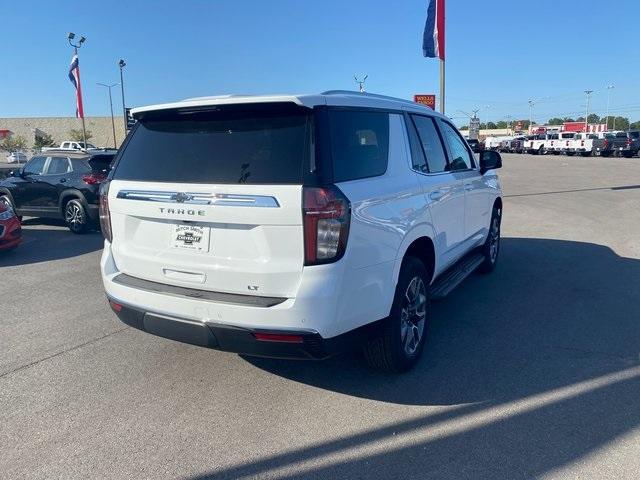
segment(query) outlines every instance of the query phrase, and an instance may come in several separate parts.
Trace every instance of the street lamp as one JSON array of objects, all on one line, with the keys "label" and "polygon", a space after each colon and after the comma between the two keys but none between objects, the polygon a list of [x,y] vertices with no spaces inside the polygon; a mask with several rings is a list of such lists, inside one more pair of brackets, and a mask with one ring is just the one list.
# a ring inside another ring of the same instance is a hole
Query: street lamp
[{"label": "street lamp", "polygon": [[[78,50],[87,39],[81,35],[79,40],[77,44],[72,41],[75,39],[75,32],[69,32],[67,38],[69,43],[74,49],[74,55],[78,58]],[[84,148],[87,149],[86,130],[84,116],[82,113],[81,117],[83,134]],[[78,77],[78,81],[76,87],[78,90],[77,95],[81,95],[81,88],[80,84],[79,67],[77,73]]]},{"label": "street lamp", "polygon": [[587,97],[586,100],[586,105],[585,126],[585,132],[588,132],[588,121],[589,111],[590,101],[590,97],[593,92],[593,90],[586,90],[584,91]]},{"label": "street lamp", "polygon": [[120,81],[121,89],[122,104],[124,123],[124,134],[126,137],[127,131],[127,124],[128,122],[125,104],[124,88],[123,75],[123,69],[126,65],[126,62],[121,58],[118,63],[120,72],[120,76],[121,82]]},{"label": "street lamp", "polygon": [[112,99],[111,88],[118,85],[118,83],[111,84],[107,84],[99,83],[100,82],[96,83],[99,85],[107,88],[109,93],[109,99],[110,105],[111,117],[113,136],[114,148],[118,149],[117,148],[117,145],[115,127],[113,109]]},{"label": "street lamp", "polygon": [[[606,117],[606,129],[608,130],[609,113],[610,101],[611,90],[614,88],[614,85],[609,85],[605,88],[607,88],[607,98]],[[615,119],[614,117],[614,121],[615,123]]]}]

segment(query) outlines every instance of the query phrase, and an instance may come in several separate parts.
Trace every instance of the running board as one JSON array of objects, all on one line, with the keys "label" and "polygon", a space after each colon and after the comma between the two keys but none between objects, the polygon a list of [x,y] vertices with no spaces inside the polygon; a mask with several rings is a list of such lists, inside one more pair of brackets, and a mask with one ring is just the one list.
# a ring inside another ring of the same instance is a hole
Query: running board
[{"label": "running board", "polygon": [[438,277],[431,287],[431,298],[435,300],[444,298],[466,278],[475,271],[478,266],[483,262],[484,258],[479,252],[465,257]]}]

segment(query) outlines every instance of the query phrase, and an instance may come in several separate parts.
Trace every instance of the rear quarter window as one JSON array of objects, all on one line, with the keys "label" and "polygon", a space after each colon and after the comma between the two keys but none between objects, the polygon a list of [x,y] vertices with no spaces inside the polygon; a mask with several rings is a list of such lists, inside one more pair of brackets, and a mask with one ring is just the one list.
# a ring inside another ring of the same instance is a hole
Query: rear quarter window
[{"label": "rear quarter window", "polygon": [[333,178],[335,182],[340,182],[383,175],[387,171],[389,144],[389,114],[385,112],[340,110],[329,110],[331,154],[333,167]]}]

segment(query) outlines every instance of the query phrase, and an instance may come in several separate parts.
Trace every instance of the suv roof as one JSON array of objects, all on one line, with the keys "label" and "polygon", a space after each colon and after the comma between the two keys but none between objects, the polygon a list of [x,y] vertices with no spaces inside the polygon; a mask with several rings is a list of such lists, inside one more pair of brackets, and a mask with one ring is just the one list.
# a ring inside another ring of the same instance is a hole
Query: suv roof
[{"label": "suv roof", "polygon": [[430,108],[409,100],[369,93],[343,90],[331,90],[316,94],[288,94],[266,95],[226,95],[191,98],[176,102],[133,108],[131,112],[133,116],[137,118],[145,112],[183,108],[194,108],[218,105],[228,105],[266,103],[292,103],[299,106],[311,108],[315,106],[323,105],[365,107],[413,111],[420,113],[427,113],[438,116],[442,116]]},{"label": "suv roof", "polygon": [[117,153],[117,149],[97,149],[88,151],[84,151],[64,149],[51,149],[44,152],[38,153],[33,156],[45,156],[57,154],[58,155],[63,155],[70,158],[90,158],[94,156],[103,155],[114,155]]}]

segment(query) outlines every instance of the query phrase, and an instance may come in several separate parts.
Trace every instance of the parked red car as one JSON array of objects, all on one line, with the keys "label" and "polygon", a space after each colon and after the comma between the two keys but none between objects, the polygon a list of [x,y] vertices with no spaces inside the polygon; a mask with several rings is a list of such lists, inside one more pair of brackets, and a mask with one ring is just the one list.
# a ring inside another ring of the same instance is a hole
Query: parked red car
[{"label": "parked red car", "polygon": [[11,208],[0,202],[0,251],[7,250],[17,247],[22,240],[21,223],[19,219]]}]

